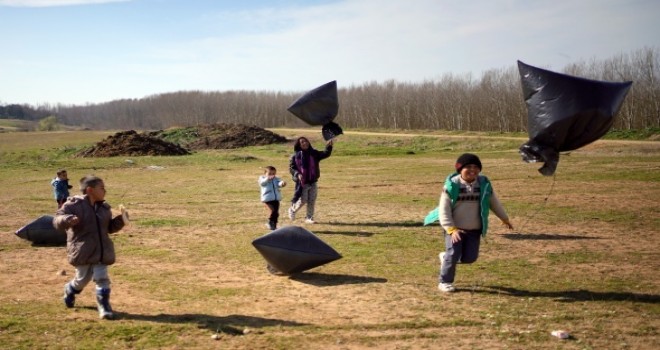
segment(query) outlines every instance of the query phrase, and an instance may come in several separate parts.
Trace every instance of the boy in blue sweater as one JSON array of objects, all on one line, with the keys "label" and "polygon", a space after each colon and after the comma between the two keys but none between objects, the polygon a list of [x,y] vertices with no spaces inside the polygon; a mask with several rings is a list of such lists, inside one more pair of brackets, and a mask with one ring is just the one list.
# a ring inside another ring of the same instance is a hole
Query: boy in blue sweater
[{"label": "boy in blue sweater", "polygon": [[66,201],[69,196],[69,191],[72,187],[68,182],[68,175],[66,169],[61,169],[57,171],[57,176],[51,181],[51,185],[53,188],[53,193],[58,205],[58,209],[62,207],[63,203]]}]

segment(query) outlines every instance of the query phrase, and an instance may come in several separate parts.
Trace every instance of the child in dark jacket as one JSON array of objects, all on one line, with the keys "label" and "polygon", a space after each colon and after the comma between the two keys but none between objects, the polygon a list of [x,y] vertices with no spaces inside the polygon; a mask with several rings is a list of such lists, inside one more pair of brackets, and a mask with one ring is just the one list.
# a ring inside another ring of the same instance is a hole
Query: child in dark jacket
[{"label": "child in dark jacket", "polygon": [[52,223],[58,229],[65,229],[67,233],[67,254],[69,263],[75,267],[76,271],[75,277],[64,286],[64,304],[71,309],[75,303],[75,295],[80,293],[87,284],[93,279],[96,284],[97,307],[101,319],[113,319],[113,312],[109,302],[110,292],[110,280],[108,274],[108,266],[115,262],[115,253],[114,246],[109,234],[117,232],[124,227],[125,223],[121,214],[113,218],[110,207],[105,201],[106,190],[102,179],[95,176],[86,176],[80,180],[80,187],[83,195],[71,196],[56,213]]},{"label": "child in dark jacket", "polygon": [[292,205],[288,210],[288,215],[291,220],[295,220],[295,214],[303,205],[307,204],[307,209],[305,222],[309,224],[315,223],[314,218],[314,212],[317,195],[317,182],[320,176],[320,171],[319,162],[322,160],[331,156],[333,148],[334,139],[330,139],[326,144],[325,151],[319,151],[313,148],[308,139],[304,137],[300,137],[296,141],[294,148],[295,153],[291,156],[289,164],[289,169],[295,183],[295,189],[292,201]]}]

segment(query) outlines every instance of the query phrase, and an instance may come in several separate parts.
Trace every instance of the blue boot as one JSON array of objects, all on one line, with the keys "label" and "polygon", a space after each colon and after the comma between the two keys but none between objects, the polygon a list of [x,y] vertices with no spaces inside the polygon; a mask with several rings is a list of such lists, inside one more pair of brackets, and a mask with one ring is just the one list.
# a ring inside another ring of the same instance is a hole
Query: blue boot
[{"label": "blue boot", "polygon": [[68,283],[64,285],[64,293],[63,300],[67,308],[73,308],[75,305],[75,295],[80,293],[80,291],[76,290]]},{"label": "blue boot", "polygon": [[97,304],[97,308],[99,312],[99,317],[102,319],[113,319],[114,315],[111,307],[109,302],[110,292],[110,288],[97,288],[96,291]]}]

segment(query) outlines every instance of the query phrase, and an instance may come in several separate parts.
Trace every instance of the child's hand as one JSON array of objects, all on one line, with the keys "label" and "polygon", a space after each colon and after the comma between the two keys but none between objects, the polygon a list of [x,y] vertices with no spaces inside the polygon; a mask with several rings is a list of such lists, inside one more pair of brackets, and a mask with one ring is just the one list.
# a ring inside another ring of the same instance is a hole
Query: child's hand
[{"label": "child's hand", "polygon": [[67,216],[66,222],[68,225],[73,226],[77,225],[80,221],[78,217],[76,215],[72,215],[68,217]]},{"label": "child's hand", "polygon": [[120,203],[119,208],[121,212],[122,219],[125,225],[127,225],[130,223],[129,216],[128,212],[123,204],[121,204]]},{"label": "child's hand", "polygon": [[279,184],[280,187],[285,187],[287,183],[285,181],[281,181]]},{"label": "child's hand", "polygon": [[451,235],[452,243],[456,244],[456,243],[460,242],[462,238],[461,234],[465,233],[466,232],[460,229],[456,229]]}]

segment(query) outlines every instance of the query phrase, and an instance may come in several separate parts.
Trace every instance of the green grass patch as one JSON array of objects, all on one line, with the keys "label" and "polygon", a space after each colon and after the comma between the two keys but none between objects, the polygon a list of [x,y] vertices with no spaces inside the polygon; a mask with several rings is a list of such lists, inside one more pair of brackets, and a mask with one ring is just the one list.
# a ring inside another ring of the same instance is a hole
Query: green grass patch
[{"label": "green grass patch", "polygon": [[[425,131],[419,133],[361,134],[351,130],[338,138],[332,157],[323,161],[314,225],[302,223],[305,208],[293,223],[284,214],[294,189],[287,170],[291,143],[229,150],[207,150],[180,157],[75,158],[78,150],[103,139],[114,132],[0,133],[0,202],[0,227],[6,234],[0,236],[0,343],[16,349],[54,348],[127,349],[190,348],[435,348],[442,342],[459,348],[570,349],[657,348],[659,310],[657,270],[658,261],[660,176],[655,168],[660,162],[660,146],[657,141],[633,142],[605,140],[562,157],[555,178],[538,175],[539,164],[524,164],[516,151],[525,135]],[[92,281],[79,296],[74,310],[62,306],[62,287],[73,275],[64,248],[35,246],[12,235],[15,230],[38,217],[56,211],[50,181],[58,168],[66,168],[73,180],[93,172],[106,180],[107,200],[116,215],[120,202],[131,212],[131,224],[113,236],[118,261],[109,268],[113,288],[112,301],[119,318],[111,323],[97,319]],[[443,182],[460,153],[470,151],[480,155],[485,170],[517,230],[509,233],[492,214],[489,233],[474,264],[458,264],[456,278],[457,294],[444,294],[437,291],[438,253],[445,247],[439,226],[422,226],[423,217],[436,206]],[[266,165],[273,165],[290,185],[284,188],[279,226],[303,226],[343,255],[341,259],[290,278],[268,274],[265,260],[250,243],[268,232],[264,226],[267,216],[256,181]],[[277,131],[290,139],[307,134],[315,148],[322,149],[324,142],[316,129]],[[575,338],[562,342],[549,335],[553,329],[568,329]],[[171,136],[182,141],[191,136],[179,131]]]},{"label": "green grass patch", "polygon": [[655,137],[660,134],[660,128],[648,128],[636,130],[629,130],[615,129],[608,131],[604,138],[607,139],[612,139],[635,140],[644,140],[649,139]]}]

